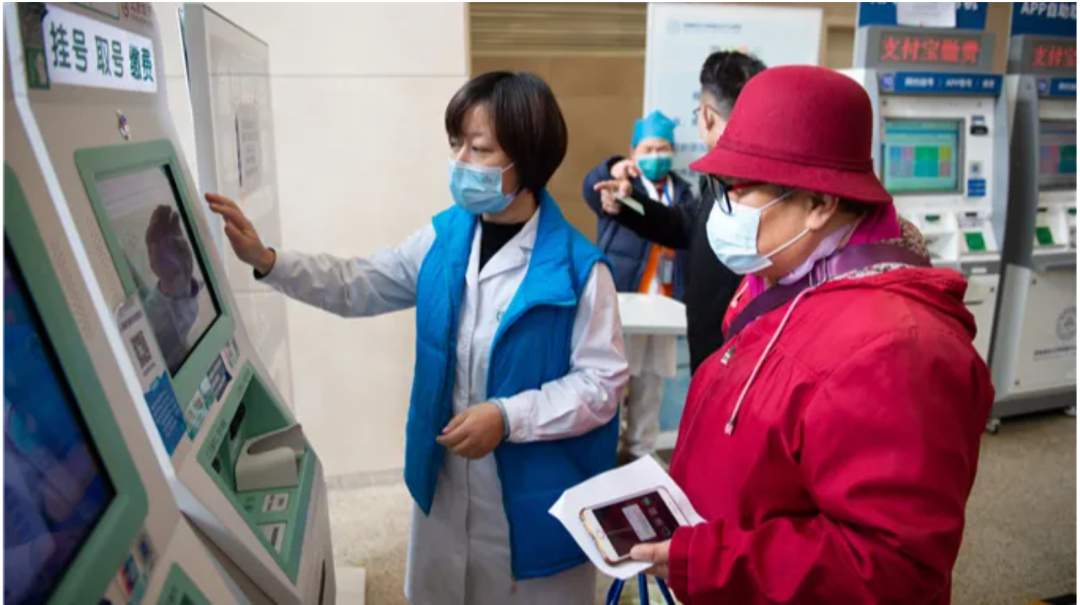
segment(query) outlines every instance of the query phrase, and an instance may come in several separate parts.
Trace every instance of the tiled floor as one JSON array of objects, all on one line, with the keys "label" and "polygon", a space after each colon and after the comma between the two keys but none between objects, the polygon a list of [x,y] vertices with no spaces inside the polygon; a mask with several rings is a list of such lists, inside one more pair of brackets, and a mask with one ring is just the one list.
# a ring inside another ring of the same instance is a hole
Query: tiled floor
[{"label": "tiled floor", "polygon": [[[1006,422],[998,436],[984,436],[978,479],[969,504],[964,544],[954,573],[953,602],[959,604],[1002,604],[1023,603],[1076,590],[1076,419],[1054,414],[1040,417]],[[336,564],[362,566],[367,569],[367,602],[374,605],[405,603],[402,593],[411,503],[403,484],[331,491],[331,516]]]}]

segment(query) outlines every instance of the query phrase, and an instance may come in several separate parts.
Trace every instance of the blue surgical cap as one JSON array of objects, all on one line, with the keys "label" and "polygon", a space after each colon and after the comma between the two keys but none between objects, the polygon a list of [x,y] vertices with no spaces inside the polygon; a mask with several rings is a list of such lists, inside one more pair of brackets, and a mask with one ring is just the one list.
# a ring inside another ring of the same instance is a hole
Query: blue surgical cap
[{"label": "blue surgical cap", "polygon": [[667,117],[659,111],[654,111],[646,117],[635,121],[632,140],[632,147],[636,147],[642,140],[652,138],[657,138],[665,140],[674,146],[674,136],[675,122]]}]

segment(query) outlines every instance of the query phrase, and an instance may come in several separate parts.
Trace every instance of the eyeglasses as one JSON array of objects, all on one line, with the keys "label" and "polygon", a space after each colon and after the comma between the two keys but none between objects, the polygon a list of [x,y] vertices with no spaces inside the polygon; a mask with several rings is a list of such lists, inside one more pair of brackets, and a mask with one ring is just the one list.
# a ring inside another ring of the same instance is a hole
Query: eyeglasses
[{"label": "eyeglasses", "polygon": [[732,213],[732,202],[728,193],[755,187],[766,185],[767,183],[759,181],[751,181],[734,184],[726,184],[721,179],[708,174],[707,183],[710,189],[710,193],[713,197],[716,204],[723,213],[730,216]]},{"label": "eyeglasses", "polygon": [[[703,106],[700,104],[692,110],[692,120],[691,125],[696,126],[701,117]],[[711,111],[717,114],[721,113],[716,108],[710,105],[704,105],[704,109]]]}]

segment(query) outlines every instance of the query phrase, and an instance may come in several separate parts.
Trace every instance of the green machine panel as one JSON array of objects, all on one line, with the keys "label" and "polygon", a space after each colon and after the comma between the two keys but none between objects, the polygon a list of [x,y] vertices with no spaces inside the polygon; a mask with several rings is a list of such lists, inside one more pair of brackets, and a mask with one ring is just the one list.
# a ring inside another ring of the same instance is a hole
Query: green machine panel
[{"label": "green machine panel", "polygon": [[173,564],[159,597],[158,605],[212,605],[192,580],[178,565]]},{"label": "green machine panel", "polygon": [[984,252],[987,248],[984,235],[980,232],[965,232],[964,235],[967,248],[969,252]]},{"label": "green machine panel", "polygon": [[235,469],[245,443],[250,439],[290,427],[293,422],[262,382],[249,362],[241,370],[220,414],[210,430],[198,454],[198,461],[256,535],[263,546],[293,582],[297,580],[318,458],[308,446],[297,460],[299,480],[297,486],[238,491]]}]

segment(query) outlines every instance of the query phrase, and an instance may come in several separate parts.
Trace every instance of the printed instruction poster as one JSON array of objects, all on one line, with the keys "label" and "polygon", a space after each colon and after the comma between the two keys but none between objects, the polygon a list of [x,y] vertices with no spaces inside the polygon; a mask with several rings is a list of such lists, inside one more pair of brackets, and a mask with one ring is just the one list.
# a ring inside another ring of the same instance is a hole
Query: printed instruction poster
[{"label": "printed instruction poster", "polygon": [[176,396],[158,345],[137,295],[133,295],[116,311],[116,318],[127,352],[139,379],[142,390],[153,420],[164,443],[167,453],[171,456],[187,430],[187,424],[179,402]]},{"label": "printed instruction poster", "polygon": [[[282,231],[277,179],[274,119],[272,102],[270,52],[268,45],[253,34],[222,18],[212,10],[205,9],[205,39],[193,43],[206,45],[208,73],[191,76],[208,78],[213,139],[212,144],[216,179],[214,190],[239,201],[244,213],[268,245],[280,244]],[[292,375],[289,345],[286,299],[254,279],[251,269],[232,254],[223,239],[223,227],[216,217],[211,216],[210,221],[219,250],[225,251],[222,258],[251,346],[265,365],[272,379],[287,401],[292,402]],[[208,143],[200,140],[200,148],[208,147]]]},{"label": "printed instruction poster", "polygon": [[760,7],[719,4],[681,4],[649,3],[648,8],[644,116],[657,109],[676,121],[674,170],[696,186],[698,179],[687,167],[707,151],[698,134],[697,113],[700,97],[700,74],[703,63],[710,54],[720,51],[738,51],[754,55],[769,67],[784,65],[818,65],[823,14],[821,8]]}]

